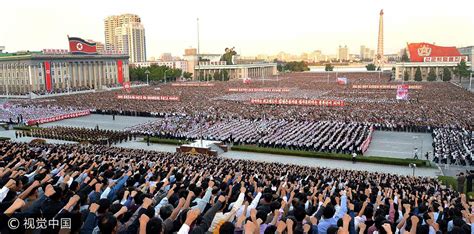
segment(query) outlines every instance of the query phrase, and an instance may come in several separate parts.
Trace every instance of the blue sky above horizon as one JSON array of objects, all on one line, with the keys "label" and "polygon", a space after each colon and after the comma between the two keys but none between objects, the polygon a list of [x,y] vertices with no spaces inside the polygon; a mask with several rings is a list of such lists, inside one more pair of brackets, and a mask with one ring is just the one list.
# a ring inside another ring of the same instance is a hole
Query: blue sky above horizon
[{"label": "blue sky above horizon", "polygon": [[300,0],[288,1],[279,0],[269,1],[187,0],[167,1],[163,2],[139,0],[132,1],[120,0],[110,0],[94,1],[89,0],[75,1],[45,0],[41,1],[26,0],[22,1],[8,1],[2,4],[0,35],[0,45],[6,46],[6,51],[53,49],[67,49],[67,35],[104,42],[104,28],[103,21],[106,16],[126,13],[138,14],[142,19],[146,31],[147,49],[147,57],[157,56],[166,52],[181,56],[186,48],[197,46],[196,17],[200,17],[201,52],[222,53],[225,47],[235,46],[240,55],[276,54],[281,51],[296,54],[318,50],[326,54],[336,54],[338,45],[347,45],[351,53],[358,53],[361,44],[376,50],[379,11],[383,8],[384,13],[385,53],[396,53],[409,42],[434,42],[438,45],[453,46],[463,46],[474,45],[474,17],[472,13],[472,3],[468,0],[456,0],[447,2],[411,1],[366,0],[356,1],[347,0],[329,1]]}]

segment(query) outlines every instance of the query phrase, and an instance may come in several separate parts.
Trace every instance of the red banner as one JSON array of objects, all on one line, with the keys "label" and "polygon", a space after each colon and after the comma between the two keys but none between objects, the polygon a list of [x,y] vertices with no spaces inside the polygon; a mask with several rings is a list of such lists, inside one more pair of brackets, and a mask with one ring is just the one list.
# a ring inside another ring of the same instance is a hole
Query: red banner
[{"label": "red banner", "polygon": [[149,100],[168,101],[180,101],[180,97],[176,96],[155,96],[137,95],[117,95],[117,99],[128,100]]},{"label": "red banner", "polygon": [[117,71],[118,79],[118,83],[121,84],[123,83],[123,65],[122,67],[123,63],[122,60],[117,60]]},{"label": "red banner", "polygon": [[229,87],[228,92],[288,92],[291,90],[287,88],[230,88]]},{"label": "red banner", "polygon": [[365,153],[367,150],[370,144],[372,139],[372,135],[374,130],[373,126],[371,126],[368,136],[361,145],[361,149],[362,153]]},{"label": "red banner", "polygon": [[180,87],[212,87],[216,85],[213,83],[172,83],[171,86]]},{"label": "red banner", "polygon": [[46,89],[47,91],[51,91],[52,90],[52,86],[51,71],[51,67],[50,62],[45,61],[44,63],[44,67],[45,81]]},{"label": "red banner", "polygon": [[97,54],[96,43],[94,42],[90,42],[86,41],[81,38],[75,37],[68,37],[69,43],[70,52],[73,54]]},{"label": "red banner", "polygon": [[307,99],[251,99],[250,103],[255,104],[264,104],[285,105],[294,105],[313,106],[344,106],[344,101],[342,100],[329,100]]},{"label": "red banner", "polygon": [[[357,89],[398,89],[398,85],[353,85],[352,88]],[[422,86],[420,85],[408,85],[408,89],[414,89],[421,90],[422,88]]]},{"label": "red banner", "polygon": [[58,121],[66,119],[79,117],[89,115],[90,113],[89,109],[84,111],[80,111],[72,113],[64,114],[50,117],[42,118],[38,119],[28,120],[26,124],[29,125],[33,125],[37,123],[39,123],[39,124],[51,122]]}]

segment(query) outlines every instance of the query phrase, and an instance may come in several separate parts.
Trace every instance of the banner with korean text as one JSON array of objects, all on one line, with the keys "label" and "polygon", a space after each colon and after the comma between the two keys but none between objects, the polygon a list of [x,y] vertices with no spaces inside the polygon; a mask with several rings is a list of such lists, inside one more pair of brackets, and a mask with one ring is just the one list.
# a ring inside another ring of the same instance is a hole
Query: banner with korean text
[{"label": "banner with korean text", "polygon": [[[355,89],[398,89],[398,86],[400,85],[369,85],[363,84],[365,85],[353,85],[352,88]],[[408,85],[408,89],[413,89],[420,90],[422,89],[422,85]]]},{"label": "banner with korean text", "polygon": [[117,99],[128,100],[146,100],[165,101],[180,101],[180,97],[176,96],[156,96],[138,95],[117,95]]},{"label": "banner with korean text", "polygon": [[282,105],[293,105],[312,106],[344,106],[344,103],[345,104],[343,100],[329,100],[307,99],[284,99],[276,98],[274,99],[252,99],[251,98],[250,103],[255,104],[261,104]]},{"label": "banner with korean text", "polygon": [[230,88],[226,91],[231,92],[288,92],[291,90],[287,88]]},{"label": "banner with korean text", "polygon": [[216,85],[213,83],[172,83],[171,86],[180,87],[212,87]]},{"label": "banner with korean text", "polygon": [[29,120],[26,123],[26,125],[33,125],[37,123],[42,124],[42,123],[46,123],[58,121],[66,119],[79,117],[88,115],[90,114],[90,110],[83,110],[85,111],[81,111],[65,114],[49,117],[42,118]]}]

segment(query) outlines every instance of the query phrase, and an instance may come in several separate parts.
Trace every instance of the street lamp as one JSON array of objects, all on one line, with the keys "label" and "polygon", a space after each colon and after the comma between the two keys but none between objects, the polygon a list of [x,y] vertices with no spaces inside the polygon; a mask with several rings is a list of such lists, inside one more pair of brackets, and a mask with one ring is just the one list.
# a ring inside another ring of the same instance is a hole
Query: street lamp
[{"label": "street lamp", "polygon": [[149,85],[149,77],[150,71],[147,69],[145,72],[147,80],[147,85]]},{"label": "street lamp", "polygon": [[164,74],[164,79],[165,83],[164,81],[165,85],[167,82],[167,78],[166,73],[167,75],[167,69],[165,69]]},{"label": "street lamp", "polygon": [[67,92],[69,96],[70,94],[70,84],[69,75],[65,75],[67,76],[64,78],[66,78],[67,86]]},{"label": "street lamp", "polygon": [[415,176],[415,172],[416,168],[417,167],[415,163],[411,163],[410,162],[409,167],[412,168],[412,176],[414,177]]}]

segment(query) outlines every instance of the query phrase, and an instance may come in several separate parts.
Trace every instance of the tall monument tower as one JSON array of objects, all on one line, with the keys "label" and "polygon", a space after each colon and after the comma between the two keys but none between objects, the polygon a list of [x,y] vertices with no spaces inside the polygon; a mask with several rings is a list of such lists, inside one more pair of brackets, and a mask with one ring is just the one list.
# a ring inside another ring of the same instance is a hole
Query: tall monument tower
[{"label": "tall monument tower", "polygon": [[374,62],[377,67],[382,67],[385,61],[384,54],[384,47],[383,28],[383,8],[380,12],[379,21],[378,44],[377,47],[377,53],[374,59],[375,60]]}]

